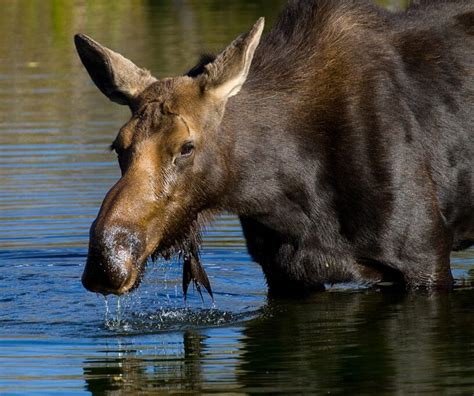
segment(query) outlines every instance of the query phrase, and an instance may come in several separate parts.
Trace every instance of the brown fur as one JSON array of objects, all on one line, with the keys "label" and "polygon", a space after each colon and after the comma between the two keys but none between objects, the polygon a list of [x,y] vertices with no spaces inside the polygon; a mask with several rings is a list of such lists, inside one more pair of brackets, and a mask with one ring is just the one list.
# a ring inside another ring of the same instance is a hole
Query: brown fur
[{"label": "brown fur", "polygon": [[[362,0],[290,0],[277,22],[256,50],[263,27],[262,19],[215,58],[207,56],[185,76],[151,82],[135,65],[83,35],[75,37],[79,53],[94,82],[112,100],[124,98],[134,114],[113,143],[122,171],[122,179],[110,190],[92,227],[89,254],[83,280],[89,290],[121,294],[138,285],[148,255],[187,254],[198,246],[201,219],[208,214],[227,209],[240,217],[250,254],[262,266],[271,292],[296,294],[324,288],[325,283],[354,281],[369,284],[387,280],[411,288],[451,289],[453,282],[449,262],[450,250],[469,247],[474,241],[474,138],[474,42],[472,36],[472,1],[420,1],[402,13],[391,13]],[[188,265],[184,278],[188,284],[194,275],[203,285],[207,278]],[[130,81],[122,77],[130,72]]]}]

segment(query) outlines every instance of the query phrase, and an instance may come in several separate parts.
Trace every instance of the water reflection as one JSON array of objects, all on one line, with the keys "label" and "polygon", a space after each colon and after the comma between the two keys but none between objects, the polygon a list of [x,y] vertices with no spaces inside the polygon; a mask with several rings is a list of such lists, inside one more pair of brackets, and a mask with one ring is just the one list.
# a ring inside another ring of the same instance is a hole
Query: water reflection
[{"label": "water reflection", "polygon": [[[80,278],[87,252],[88,229],[108,188],[120,177],[115,157],[106,149],[129,114],[127,109],[108,102],[91,83],[74,50],[72,38],[75,32],[84,32],[150,69],[158,77],[180,74],[189,68],[202,50],[219,50],[264,14],[269,28],[285,0],[127,0],[121,1],[13,0],[1,2],[0,22],[0,394],[39,392],[46,394],[88,391],[94,394],[154,393],[158,390],[185,392],[286,393],[470,393],[474,388],[472,291],[459,291],[449,296],[401,296],[368,292],[323,294],[302,302],[269,302],[262,315],[258,310],[265,302],[266,289],[260,268],[249,260],[236,218],[228,216],[219,217],[205,237],[203,260],[216,293],[217,311],[201,303],[198,295],[191,295],[186,309],[180,292],[181,270],[177,263],[151,266],[138,293],[132,297],[121,327],[105,327],[103,300],[81,289]],[[453,272],[458,284],[474,284],[474,256],[472,250],[458,253],[453,257]],[[404,8],[407,0],[380,0],[390,8]]]},{"label": "water reflection", "polygon": [[[404,394],[411,392],[446,392],[451,385],[461,389],[473,389],[473,363],[474,317],[469,314],[474,292],[470,290],[451,296],[446,295],[428,296],[407,296],[396,294],[330,294],[320,295],[302,305],[285,304],[272,306],[273,315],[253,323],[244,330],[246,345],[242,367],[244,374],[238,379],[250,387],[266,382],[268,386],[281,384],[294,383],[300,389],[311,389],[320,393],[354,390],[359,394],[389,392]],[[463,372],[469,380],[463,384]]]},{"label": "water reflection", "polygon": [[[106,347],[106,353],[99,358],[89,358],[84,361],[84,373],[88,390],[95,394],[109,394],[119,391],[152,393],[157,390],[216,391],[230,388],[247,393],[255,391],[271,393],[346,393],[369,394],[396,393],[400,394],[417,393],[442,394],[456,388],[458,394],[474,389],[474,320],[471,309],[474,290],[463,290],[450,295],[421,296],[370,292],[323,293],[305,301],[270,301],[261,317],[235,328],[185,332],[172,343],[166,342],[173,334],[156,335],[141,345],[131,343]],[[149,349],[151,343],[156,347]]]},{"label": "water reflection", "polygon": [[[144,350],[134,344],[120,343],[113,347],[108,346],[105,358],[88,358],[84,363],[84,376],[86,383],[86,389],[94,395],[115,393],[118,389],[129,392],[142,391],[147,391],[151,393],[157,389],[177,389],[196,390],[200,389],[205,381],[201,364],[206,336],[193,331],[185,331],[182,335],[182,343],[173,345],[167,345],[161,350]],[[165,339],[170,336],[164,335]]]}]

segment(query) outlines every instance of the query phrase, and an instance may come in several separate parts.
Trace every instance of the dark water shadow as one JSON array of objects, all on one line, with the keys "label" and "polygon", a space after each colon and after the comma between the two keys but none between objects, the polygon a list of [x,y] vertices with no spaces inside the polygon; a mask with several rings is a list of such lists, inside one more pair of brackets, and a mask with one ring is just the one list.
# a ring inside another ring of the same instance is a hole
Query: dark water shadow
[{"label": "dark water shadow", "polygon": [[474,389],[474,316],[472,312],[473,290],[465,289],[449,295],[413,295],[382,293],[327,293],[301,304],[283,303],[276,304],[271,307],[272,314],[250,323],[244,331],[246,346],[241,368],[244,374],[239,376],[239,382],[250,388],[264,385],[278,387],[292,384],[290,390],[306,390],[321,393],[343,393],[350,391],[360,394],[371,393],[424,393],[464,392]]},{"label": "dark water shadow", "polygon": [[[95,394],[109,394],[118,390],[151,394],[156,391],[213,392],[234,390],[238,393],[243,393],[384,394],[394,393],[467,394],[474,389],[474,318],[472,311],[474,290],[467,289],[444,295],[414,295],[368,292],[332,292],[320,294],[303,301],[270,301],[259,317],[234,327],[219,329],[188,330],[181,333],[154,335],[155,348],[146,350],[132,343],[106,348],[102,356],[84,360],[83,367],[87,390]],[[174,338],[177,348],[170,348],[169,337]]]}]

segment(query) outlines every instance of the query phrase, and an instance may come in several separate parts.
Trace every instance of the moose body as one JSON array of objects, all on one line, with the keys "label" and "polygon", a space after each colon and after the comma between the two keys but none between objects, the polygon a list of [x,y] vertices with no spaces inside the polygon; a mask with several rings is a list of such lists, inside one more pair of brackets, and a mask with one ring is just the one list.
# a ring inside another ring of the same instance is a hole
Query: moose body
[{"label": "moose body", "polygon": [[471,1],[427,1],[399,13],[391,13],[364,1],[291,0],[268,35],[259,43],[264,21],[260,20],[250,32],[241,36],[215,58],[205,58],[185,76],[158,81],[123,57],[82,35],[76,36],[76,44],[83,63],[99,88],[113,101],[131,106],[132,116],[112,144],[118,154],[123,176],[107,195],[92,228],[88,260],[82,281],[89,290],[120,294],[138,286],[148,256],[189,251],[196,260],[199,223],[209,214],[225,210],[239,215],[250,255],[262,266],[270,291],[275,294],[295,294],[324,289],[324,284],[342,282],[373,284],[388,281],[410,288],[449,289],[453,286],[450,264],[450,251],[470,247],[474,242],[474,7]]}]

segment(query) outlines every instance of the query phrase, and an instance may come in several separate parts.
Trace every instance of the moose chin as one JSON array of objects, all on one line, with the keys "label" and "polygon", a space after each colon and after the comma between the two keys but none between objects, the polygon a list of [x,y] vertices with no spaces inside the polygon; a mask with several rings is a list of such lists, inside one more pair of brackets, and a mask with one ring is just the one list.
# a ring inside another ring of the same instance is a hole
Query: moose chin
[{"label": "moose chin", "polygon": [[117,154],[122,176],[106,196],[96,220],[91,226],[89,253],[82,281],[87,289],[105,294],[123,294],[139,286],[148,257],[179,255],[183,261],[183,286],[185,293],[191,281],[213,293],[199,257],[201,219],[223,210],[236,214],[240,218],[249,253],[262,268],[272,295],[294,295],[323,290],[325,284],[350,281],[373,286],[387,281],[406,289],[449,290],[454,286],[450,266],[450,251],[467,248],[474,243],[474,10],[472,1],[420,1],[401,13],[392,13],[365,1],[337,0],[290,0],[274,26],[263,39],[263,18],[216,56],[205,56],[185,75],[159,80],[121,55],[82,34],[75,35],[76,49],[93,82],[112,101],[130,107],[131,118],[119,131],[111,146]]}]

